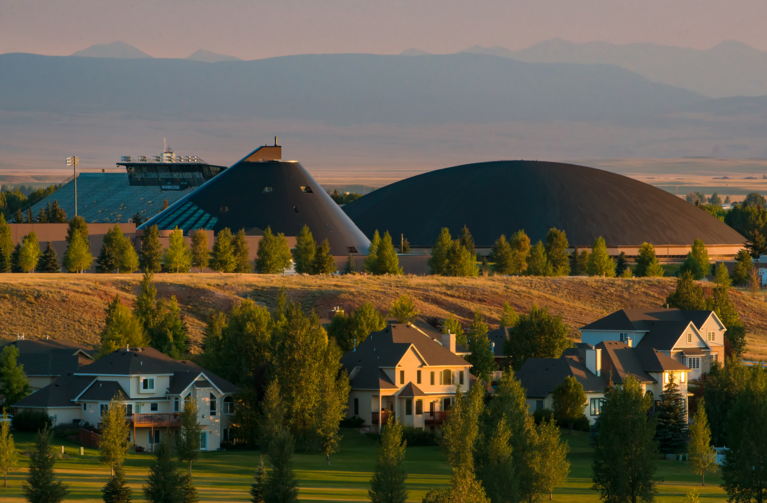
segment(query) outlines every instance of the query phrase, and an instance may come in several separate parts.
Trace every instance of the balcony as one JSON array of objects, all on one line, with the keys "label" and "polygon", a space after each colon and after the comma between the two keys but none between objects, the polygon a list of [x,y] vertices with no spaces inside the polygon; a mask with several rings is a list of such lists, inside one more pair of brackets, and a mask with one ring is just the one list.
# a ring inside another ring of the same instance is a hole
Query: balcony
[{"label": "balcony", "polygon": [[389,411],[385,411],[381,413],[375,412],[372,413],[372,424],[379,424],[379,416],[381,416],[382,422],[381,424],[387,424],[390,413]]},{"label": "balcony", "polygon": [[133,425],[133,427],[166,427],[181,426],[180,413],[166,413],[164,414],[135,414],[126,417],[127,421]]},{"label": "balcony", "polygon": [[449,412],[447,411],[430,411],[424,413],[425,424],[430,425],[438,425],[443,423],[447,419]]}]

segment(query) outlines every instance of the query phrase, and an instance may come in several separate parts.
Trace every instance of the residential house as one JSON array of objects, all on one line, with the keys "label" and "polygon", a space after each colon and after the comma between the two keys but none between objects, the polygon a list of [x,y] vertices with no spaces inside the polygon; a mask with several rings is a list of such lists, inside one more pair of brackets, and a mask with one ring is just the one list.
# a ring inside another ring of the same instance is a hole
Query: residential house
[{"label": "residential house", "polygon": [[614,385],[620,386],[630,374],[638,379],[645,394],[652,397],[656,405],[665,386],[673,378],[678,385],[680,393],[685,399],[685,409],[687,404],[689,374],[691,370],[677,361],[668,357],[664,352],[648,347],[632,347],[623,342],[615,341],[603,341],[594,346],[583,343],[578,344],[573,348],[567,349],[561,358],[531,358],[526,361],[516,375],[527,392],[527,400],[530,412],[546,408],[553,409],[553,391],[569,376],[574,377],[583,387],[587,397],[584,413],[592,425],[601,412],[605,389],[611,378]]},{"label": "residential house", "polygon": [[126,418],[130,426],[130,440],[134,445],[150,449],[160,441],[161,436],[180,427],[179,415],[187,401],[196,400],[199,408],[199,421],[203,427],[200,443],[202,450],[218,450],[222,441],[231,440],[230,420],[234,411],[233,394],[237,392],[236,386],[189,361],[177,361],[152,348],[126,348],[113,352],[84,367],[62,376],[49,385],[15,404],[14,414],[26,410],[43,410],[58,423],[77,423],[98,426],[110,400],[121,394],[124,401]]},{"label": "residential house", "polygon": [[454,401],[457,388],[467,393],[472,383],[467,360],[456,354],[455,334],[442,334],[442,340],[436,340],[410,325],[394,323],[382,331],[371,333],[356,349],[345,354],[340,361],[349,374],[351,386],[347,417],[359,416],[367,424],[378,428],[387,422],[389,414],[394,414],[404,425],[422,428],[439,426],[447,416],[447,412]]},{"label": "residential house", "polygon": [[581,341],[595,346],[604,341],[619,341],[638,348],[652,348],[685,365],[691,370],[690,379],[696,379],[709,370],[712,363],[724,361],[724,345],[726,328],[713,311],[702,310],[654,309],[622,309],[581,328]]},{"label": "residential house", "polygon": [[51,339],[27,340],[22,337],[0,346],[0,353],[7,346],[13,346],[17,348],[19,355],[17,359],[17,365],[22,365],[33,391],[37,391],[47,386],[61,376],[68,373],[77,372],[79,368],[93,362],[95,351],[87,346],[65,339]]}]

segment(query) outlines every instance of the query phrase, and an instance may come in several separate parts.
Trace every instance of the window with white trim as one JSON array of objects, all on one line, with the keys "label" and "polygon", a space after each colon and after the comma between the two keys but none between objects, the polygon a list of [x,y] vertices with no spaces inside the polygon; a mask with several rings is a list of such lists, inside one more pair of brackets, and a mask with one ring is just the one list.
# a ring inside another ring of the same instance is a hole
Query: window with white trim
[{"label": "window with white trim", "polygon": [[590,416],[598,416],[601,412],[602,407],[605,400],[601,398],[590,398]]},{"label": "window with white trim", "polygon": [[217,414],[217,399],[215,395],[211,393],[210,394],[210,416],[216,416]]},{"label": "window with white trim", "polygon": [[107,413],[108,409],[108,404],[100,404],[100,416],[104,416]]},{"label": "window with white trim", "polygon": [[687,336],[687,342],[690,343],[692,342],[692,333],[688,333]]},{"label": "window with white trim", "polygon": [[150,403],[150,412],[158,412],[159,410],[159,404],[157,403]]},{"label": "window with white trim", "polygon": [[712,331],[711,331],[707,333],[707,341],[710,342],[715,342],[716,338],[716,333]]},{"label": "window with white trim", "polygon": [[228,396],[224,398],[223,403],[223,413],[226,414],[233,414],[234,412],[234,401],[232,397]]},{"label": "window with white trim", "polygon": [[179,397],[175,397],[174,400],[174,412],[179,412],[180,410],[180,401]]},{"label": "window with white trim", "polygon": [[155,389],[155,379],[153,378],[144,378],[142,381],[142,391],[154,391]]},{"label": "window with white trim", "polygon": [[700,357],[687,357],[687,364],[688,368],[693,369],[700,369]]},{"label": "window with white trim", "polygon": [[628,339],[629,334],[627,333],[620,333],[619,336],[619,341],[625,343],[629,340]]}]

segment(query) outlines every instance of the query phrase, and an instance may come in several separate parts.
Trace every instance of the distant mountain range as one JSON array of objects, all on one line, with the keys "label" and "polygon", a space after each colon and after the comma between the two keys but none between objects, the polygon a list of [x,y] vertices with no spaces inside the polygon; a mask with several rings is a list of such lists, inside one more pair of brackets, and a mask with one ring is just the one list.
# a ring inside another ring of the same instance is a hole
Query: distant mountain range
[{"label": "distant mountain range", "polygon": [[240,59],[232,56],[224,55],[205,50],[200,49],[184,59],[203,62],[212,63],[221,62],[236,61],[241,61]]},{"label": "distant mountain range", "polygon": [[[150,55],[122,41],[116,41],[108,44],[97,44],[76,52],[71,56],[121,59],[132,59],[153,58]],[[211,63],[231,61],[240,61],[240,59],[235,57],[216,53],[201,49],[186,57],[186,59],[196,61]]]}]

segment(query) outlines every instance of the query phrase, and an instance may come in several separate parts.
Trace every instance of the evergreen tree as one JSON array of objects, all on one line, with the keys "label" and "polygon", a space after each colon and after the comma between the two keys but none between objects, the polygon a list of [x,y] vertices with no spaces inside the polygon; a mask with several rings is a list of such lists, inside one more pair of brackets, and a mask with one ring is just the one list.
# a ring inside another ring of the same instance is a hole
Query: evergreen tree
[{"label": "evergreen tree", "polygon": [[685,449],[687,441],[687,422],[684,398],[679,391],[673,372],[668,372],[669,379],[660,398],[660,404],[656,411],[657,427],[655,437],[658,443],[659,451],[663,454],[676,454],[681,452]]},{"label": "evergreen tree", "polygon": [[476,252],[475,245],[473,238],[467,226],[464,226],[461,232],[459,239],[460,245],[468,251],[472,256],[476,256]]},{"label": "evergreen tree", "polygon": [[101,434],[99,442],[100,458],[101,465],[107,465],[110,467],[111,475],[114,478],[116,474],[115,469],[121,467],[130,447],[129,437],[130,431],[128,424],[125,420],[125,405],[123,401],[122,393],[118,393],[117,397],[112,398],[105,412],[100,416],[101,430]]},{"label": "evergreen tree", "polygon": [[269,453],[270,461],[273,468],[267,478],[266,486],[264,492],[264,503],[296,503],[298,494],[297,482],[292,467],[292,457],[294,449],[294,441],[290,434],[287,430],[282,430],[275,437],[270,444]]},{"label": "evergreen tree", "polygon": [[616,277],[623,277],[625,271],[628,270],[630,271],[630,268],[626,254],[622,251],[619,255],[616,262]]},{"label": "evergreen tree", "polygon": [[394,414],[390,414],[387,425],[382,429],[380,442],[377,448],[377,454],[373,477],[370,482],[371,487],[368,493],[372,503],[403,503],[407,501],[408,493],[405,483],[408,476],[404,466],[406,443],[403,439],[403,426],[395,420]]},{"label": "evergreen tree", "polygon": [[519,370],[528,358],[559,358],[565,350],[573,345],[568,335],[570,331],[568,326],[563,322],[561,316],[555,317],[549,314],[547,308],[539,309],[536,303],[532,305],[529,315],[520,315],[517,324],[509,331],[509,338],[505,342],[505,352],[509,357],[510,364],[515,370]]},{"label": "evergreen tree", "polygon": [[34,232],[31,232],[23,238],[18,261],[19,266],[22,272],[29,273],[34,272],[37,267],[41,253],[37,236]]},{"label": "evergreen tree", "polygon": [[401,254],[406,254],[410,253],[411,249],[411,247],[409,241],[405,238],[403,238],[401,242],[400,251]]},{"label": "evergreen tree", "polygon": [[406,324],[411,322],[419,313],[412,299],[406,295],[402,295],[393,303],[389,311],[389,315],[395,317],[398,323]]},{"label": "evergreen tree", "polygon": [[261,455],[259,465],[256,472],[255,481],[251,486],[250,493],[251,498],[250,499],[251,503],[264,503],[264,495],[267,479],[267,473],[263,459],[263,455]]},{"label": "evergreen tree", "polygon": [[175,449],[180,461],[188,463],[188,477],[191,478],[192,474],[192,463],[200,459],[200,440],[203,428],[198,419],[199,409],[197,402],[194,398],[189,400],[185,400],[183,409],[180,414],[180,429],[176,438],[176,442]]},{"label": "evergreen tree", "polygon": [[46,214],[44,207],[40,207],[40,210],[36,219],[37,224],[38,223],[48,223],[48,218]]},{"label": "evergreen tree", "polygon": [[201,273],[203,268],[208,267],[210,255],[208,249],[208,236],[204,229],[198,229],[192,232],[192,246],[191,250],[192,254],[192,266],[198,268]]},{"label": "evergreen tree", "polygon": [[233,251],[235,259],[235,268],[234,272],[239,273],[250,273],[253,269],[249,260],[250,251],[247,243],[244,229],[241,229],[233,239]]},{"label": "evergreen tree", "polygon": [[730,279],[727,267],[725,266],[723,262],[720,262],[715,270],[715,284],[720,287],[728,288],[732,283],[731,279]]},{"label": "evergreen tree", "polygon": [[[88,236],[89,236],[87,224],[82,216],[76,216],[69,220],[67,232],[66,241],[70,246],[76,231],[80,237],[88,240]],[[90,247],[90,242],[88,241],[88,247]]]},{"label": "evergreen tree", "polygon": [[620,387],[614,387],[602,407],[592,469],[593,473],[594,489],[600,491],[600,496],[604,501],[636,503],[652,501],[655,493],[658,480],[655,475],[658,455],[657,445],[653,438],[655,434],[655,418],[648,418],[647,412],[651,405],[651,398],[643,393],[640,383],[632,376],[627,376]]},{"label": "evergreen tree", "polygon": [[575,247],[573,252],[569,255],[570,269],[570,276],[577,276],[581,275],[581,271],[579,269],[579,265],[578,256],[579,256],[577,247]]},{"label": "evergreen tree", "polygon": [[163,265],[167,271],[174,273],[187,273],[191,270],[192,256],[185,239],[182,230],[177,227],[169,234],[169,245],[163,256]]},{"label": "evergreen tree", "polygon": [[273,379],[267,388],[260,407],[260,413],[258,422],[259,430],[259,447],[262,452],[269,452],[271,442],[284,428],[287,412],[287,408],[281,397],[279,383],[277,379]]},{"label": "evergreen tree", "polygon": [[50,222],[55,223],[67,223],[67,217],[66,212],[57,204],[59,203],[55,199],[52,205],[51,210]]},{"label": "evergreen tree", "polygon": [[579,275],[584,276],[582,275],[587,275],[589,258],[590,258],[590,252],[584,249],[578,255],[577,260]]},{"label": "evergreen tree", "polygon": [[138,227],[142,224],[144,220],[140,212],[138,210],[131,218],[132,221],[136,227]]},{"label": "evergreen tree", "polygon": [[477,276],[478,272],[476,261],[476,256],[472,254],[462,246],[459,240],[455,240],[447,252],[447,261],[444,273],[445,276],[460,277],[466,277]]},{"label": "evergreen tree", "polygon": [[693,244],[691,249],[679,270],[680,275],[686,272],[690,272],[696,280],[702,279],[710,273],[710,264],[707,250],[704,244],[700,239],[696,239]]},{"label": "evergreen tree", "polygon": [[330,253],[330,246],[328,241],[326,238],[319,247],[318,246],[314,256],[314,261],[312,265],[312,274],[332,274],[338,271],[333,257]]},{"label": "evergreen tree", "polygon": [[693,423],[690,427],[689,456],[690,467],[693,473],[701,476],[701,485],[705,485],[705,472],[716,472],[716,453],[711,445],[711,432],[705,408],[705,399],[699,399],[697,406],[697,410],[695,414]]},{"label": "evergreen tree", "polygon": [[19,263],[19,258],[21,251],[21,243],[17,243],[11,255],[11,273],[18,273],[22,272]]},{"label": "evergreen tree", "polygon": [[142,277],[139,293],[134,301],[133,308],[133,314],[139,321],[147,333],[154,329],[157,323],[158,317],[158,312],[156,306],[156,299],[157,291],[153,284],[153,273],[149,272],[145,272]]},{"label": "evergreen tree", "polygon": [[554,389],[553,398],[553,410],[556,421],[560,424],[568,426],[571,435],[575,421],[584,416],[584,408],[588,402],[584,389],[580,382],[573,376],[566,376],[564,381]]},{"label": "evergreen tree", "polygon": [[103,501],[106,503],[131,503],[132,499],[132,490],[127,485],[123,468],[118,466],[108,482],[102,489]]},{"label": "evergreen tree", "polygon": [[8,487],[8,473],[17,470],[19,463],[19,457],[16,450],[13,436],[10,432],[10,426],[11,420],[4,411],[2,417],[2,421],[0,424],[0,472],[2,472],[4,477],[4,487]]},{"label": "evergreen tree", "polygon": [[140,268],[146,273],[151,273],[160,272],[162,268],[163,249],[159,239],[159,232],[157,224],[143,230],[143,234],[141,238],[141,249],[139,254],[140,260],[139,259]]},{"label": "evergreen tree", "polygon": [[588,261],[586,269],[586,273],[590,276],[615,277],[615,264],[607,251],[605,240],[600,236],[595,241],[592,247],[592,251],[588,257]]},{"label": "evergreen tree", "polygon": [[381,275],[387,274],[396,275],[401,275],[402,273],[397,254],[392,243],[392,238],[387,230],[377,249],[377,257],[375,270],[374,274]]},{"label": "evergreen tree", "polygon": [[527,259],[530,249],[530,239],[522,229],[513,234],[509,242],[512,252],[511,261],[510,274],[515,275],[520,275],[526,272],[527,266]]},{"label": "evergreen tree", "polygon": [[183,318],[182,313],[175,296],[171,296],[169,300],[164,299],[157,302],[156,309],[157,317],[155,325],[148,330],[150,341],[152,347],[175,359],[182,359],[187,349],[188,327]]},{"label": "evergreen tree", "polygon": [[110,273],[115,272],[118,268],[120,255],[119,246],[122,236],[122,232],[116,223],[115,226],[107,231],[97,261],[96,271],[99,273]]},{"label": "evergreen tree", "polygon": [[304,225],[299,232],[296,242],[296,246],[293,253],[295,265],[295,270],[297,274],[312,274],[316,249],[316,244],[312,234],[308,226]]},{"label": "evergreen tree", "polygon": [[46,273],[56,273],[60,271],[60,268],[56,253],[52,246],[52,243],[49,241],[45,250],[43,253],[39,263],[39,271]]},{"label": "evergreen tree", "polygon": [[526,274],[533,276],[553,276],[553,270],[552,266],[548,261],[545,249],[545,247],[541,241],[538,241],[538,243],[530,249],[527,259],[527,265]]},{"label": "evergreen tree", "polygon": [[47,424],[44,429],[38,432],[35,444],[35,449],[30,455],[29,474],[26,481],[21,488],[28,503],[61,503],[69,493],[68,486],[57,480],[53,469],[56,461],[56,456],[51,444],[53,433]]},{"label": "evergreen tree", "polygon": [[448,228],[442,228],[442,229],[431,251],[431,256],[428,261],[428,264],[433,275],[445,275],[447,267],[447,257],[448,251],[453,247],[453,241]]},{"label": "evergreen tree", "polygon": [[160,444],[156,446],[154,454],[156,461],[150,467],[150,471],[147,483],[143,488],[145,498],[148,503],[183,503],[186,483],[186,477],[177,471],[175,462],[173,458],[173,450],[170,440],[170,434],[162,435]]},{"label": "evergreen tree", "polygon": [[120,302],[119,297],[116,296],[107,308],[107,316],[104,329],[101,334],[101,343],[99,355],[103,357],[119,349],[127,346],[134,347],[146,347],[149,343],[146,337],[145,332],[140,320],[132,314],[130,310]]},{"label": "evergreen tree", "polygon": [[753,269],[753,261],[747,250],[742,249],[738,251],[735,259],[736,263],[733,273],[733,283],[737,286],[748,286],[750,274]]},{"label": "evergreen tree", "polygon": [[678,277],[676,287],[666,298],[666,304],[670,307],[685,310],[702,310],[706,309],[706,303],[703,289],[699,286],[695,284],[692,272],[688,271],[683,273]]},{"label": "evergreen tree", "polygon": [[510,245],[507,241],[505,235],[501,235],[499,239],[495,241],[491,251],[494,264],[494,273],[500,275],[508,275],[512,273],[513,269],[512,254],[512,250]]},{"label": "evergreen tree", "polygon": [[514,309],[510,306],[508,302],[505,302],[499,322],[501,328],[506,327],[513,327],[517,322],[519,318]]},{"label": "evergreen tree", "polygon": [[23,223],[24,219],[20,209],[17,209],[16,213],[14,217],[14,222],[17,223]]},{"label": "evergreen tree", "polygon": [[169,200],[165,199],[164,198],[163,205],[161,212],[162,211],[166,210],[169,206],[168,201]]},{"label": "evergreen tree", "polygon": [[4,215],[0,212],[0,273],[4,273],[11,272],[11,256],[14,247],[13,242],[11,229],[5,219]]},{"label": "evergreen tree", "polygon": [[653,245],[649,243],[643,243],[639,250],[639,253],[637,259],[637,264],[635,272],[636,276],[641,277],[658,277],[662,276],[664,271],[660,265],[659,265]]},{"label": "evergreen tree", "polygon": [[447,334],[454,334],[456,337],[456,343],[465,347],[468,343],[467,338],[463,331],[463,328],[460,322],[453,313],[450,313],[448,317],[443,322],[442,333]]},{"label": "evergreen tree", "polygon": [[348,259],[345,265],[343,270],[343,274],[355,274],[358,272],[357,271],[354,259],[353,259],[352,255],[349,255]]},{"label": "evergreen tree", "polygon": [[729,279],[727,275],[726,268],[720,263],[720,267],[717,271],[717,286],[714,287],[712,296],[706,300],[706,309],[714,311],[725,326],[727,330],[725,336],[731,347],[730,352],[740,358],[746,347],[746,334],[745,327],[729,295],[729,289],[728,285]]},{"label": "evergreen tree", "polygon": [[80,235],[80,231],[76,228],[72,234],[70,241],[64,256],[64,267],[70,272],[82,272],[90,268],[93,262],[93,258],[90,252],[90,246],[88,240]]},{"label": "evergreen tree", "polygon": [[381,243],[381,239],[379,234],[377,230],[376,230],[370,244],[368,254],[364,261],[363,266],[363,272],[370,274],[375,274],[377,270],[378,256],[378,249]]},{"label": "evergreen tree", "polygon": [[[236,267],[236,260],[234,254],[234,249],[232,241],[232,235],[229,228],[223,228],[215,237],[213,248],[210,257],[209,267],[213,270],[218,272],[229,273],[233,272]],[[261,243],[259,243],[259,248],[261,247]],[[271,235],[271,230],[268,231]]]},{"label": "evergreen tree", "polygon": [[269,227],[267,227],[262,238],[259,242],[257,257],[255,263],[256,272],[263,274],[283,274],[286,269],[290,268],[292,259],[289,246],[284,234],[280,233],[275,236]]},{"label": "evergreen tree", "polygon": [[140,263],[138,255],[130,239],[127,236],[121,235],[118,245],[119,255],[118,269],[120,273],[132,273],[139,268]]},{"label": "evergreen tree", "polygon": [[341,439],[339,432],[340,422],[345,418],[350,388],[349,380],[346,372],[340,371],[340,361],[342,353],[338,346],[331,342],[326,347],[318,386],[319,398],[316,408],[314,430],[319,444],[320,450],[326,457],[326,464],[330,466],[330,454],[338,452]]},{"label": "evergreen tree", "polygon": [[31,208],[28,208],[25,220],[26,223],[33,223],[35,222],[35,218],[32,213]]},{"label": "evergreen tree", "polygon": [[570,274],[569,252],[568,254],[569,243],[566,236],[566,232],[553,228],[548,231],[546,238],[546,243],[545,247],[547,259],[552,269],[552,276],[566,276]]},{"label": "evergreen tree", "polygon": [[0,353],[0,383],[2,386],[0,393],[3,398],[3,408],[9,411],[14,404],[32,393],[32,389],[24,370],[23,365],[17,363],[19,352],[15,345],[8,344],[3,349],[2,353]]},{"label": "evergreen tree", "polygon": [[469,345],[468,349],[470,353],[465,359],[472,365],[471,373],[488,386],[490,385],[492,372],[496,369],[495,358],[488,336],[489,328],[479,310],[474,313],[474,319],[468,330],[469,340]]}]

